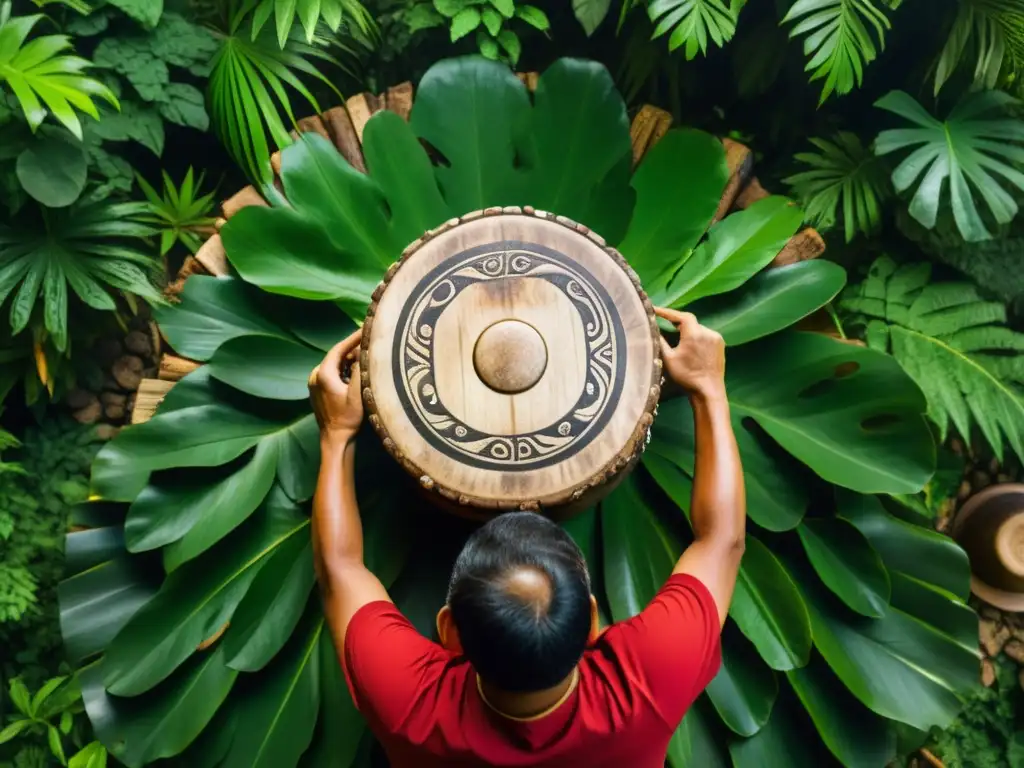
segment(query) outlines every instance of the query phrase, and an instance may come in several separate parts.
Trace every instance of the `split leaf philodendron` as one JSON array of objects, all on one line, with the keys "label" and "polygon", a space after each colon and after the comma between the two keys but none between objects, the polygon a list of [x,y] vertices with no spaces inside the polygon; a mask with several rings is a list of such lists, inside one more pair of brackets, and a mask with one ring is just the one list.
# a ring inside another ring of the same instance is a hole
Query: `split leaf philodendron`
[{"label": "split leaf philodendron", "polygon": [[[63,629],[97,735],[129,767],[171,756],[186,766],[366,766],[366,729],[349,700],[309,571],[309,509],[320,454],[316,426],[301,391],[312,363],[363,319],[371,291],[408,242],[451,218],[491,206],[530,205],[579,220],[618,247],[650,290],[698,313],[728,341],[728,389],[748,487],[750,530],[737,593],[725,630],[723,671],[675,734],[668,757],[671,766],[770,765],[783,747],[832,756],[848,766],[882,765],[896,754],[896,732],[948,725],[977,670],[966,557],[955,545],[874,495],[919,492],[934,470],[935,448],[919,386],[885,353],[788,328],[832,300],[845,282],[841,268],[822,262],[764,270],[802,221],[800,211],[776,197],[712,224],[728,176],[721,142],[693,130],[671,130],[634,171],[626,107],[603,66],[560,59],[541,76],[534,97],[505,66],[476,57],[440,62],[422,78],[409,123],[386,111],[371,117],[362,136],[367,174],[354,170],[325,138],[308,134],[283,152],[281,178],[287,204],[243,208],[221,230],[233,277],[190,277],[177,304],[158,310],[157,321],[175,351],[205,364],[174,386],[152,420],[126,429],[100,452],[92,473],[98,501],[84,507],[68,544],[70,576],[61,589]],[[567,524],[586,552],[601,610],[612,620],[627,619],[651,599],[691,537],[687,522],[694,456],[692,417],[685,399],[662,403],[642,465],[598,506]],[[428,509],[371,430],[358,437],[357,473],[368,563],[416,626],[428,633],[468,524]]]}]

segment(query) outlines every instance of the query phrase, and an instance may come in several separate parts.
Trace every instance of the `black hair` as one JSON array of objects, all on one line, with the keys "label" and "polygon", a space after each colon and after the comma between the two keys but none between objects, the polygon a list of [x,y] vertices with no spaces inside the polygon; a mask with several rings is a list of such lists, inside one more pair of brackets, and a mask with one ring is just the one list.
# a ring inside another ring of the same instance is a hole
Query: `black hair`
[{"label": "black hair", "polygon": [[[583,554],[571,537],[559,526],[543,516],[529,512],[515,512],[498,515],[472,534],[455,562],[447,600],[465,655],[483,680],[508,692],[530,692],[552,687],[568,676],[583,654],[591,627],[590,582]],[[518,580],[526,576],[526,586]]]}]

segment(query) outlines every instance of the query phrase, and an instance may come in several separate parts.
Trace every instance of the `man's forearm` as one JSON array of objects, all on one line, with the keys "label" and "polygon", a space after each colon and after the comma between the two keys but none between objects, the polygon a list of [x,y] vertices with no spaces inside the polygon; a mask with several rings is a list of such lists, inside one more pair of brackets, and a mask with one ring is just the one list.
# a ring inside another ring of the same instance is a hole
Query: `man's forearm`
[{"label": "man's forearm", "polygon": [[728,547],[742,548],[745,537],[745,525],[746,517],[744,484],[739,454],[730,418],[728,401],[723,388],[712,392],[694,394],[691,398],[694,422],[696,451],[694,481],[691,509],[691,522],[696,540],[711,542]]},{"label": "man's forearm", "polygon": [[321,466],[313,506],[312,529],[315,565],[322,588],[328,588],[331,570],[337,565],[356,562],[361,564],[363,557],[363,532],[356,498],[354,465],[355,455],[355,441],[348,437],[326,436],[321,441]]}]

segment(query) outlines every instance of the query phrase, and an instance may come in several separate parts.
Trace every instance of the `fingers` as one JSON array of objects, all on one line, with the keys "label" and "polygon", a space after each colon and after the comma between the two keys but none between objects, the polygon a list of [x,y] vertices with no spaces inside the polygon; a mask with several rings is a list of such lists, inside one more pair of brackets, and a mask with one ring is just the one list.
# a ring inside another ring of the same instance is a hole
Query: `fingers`
[{"label": "fingers", "polygon": [[360,366],[358,360],[352,365],[349,382],[351,386],[349,388],[349,397],[354,398],[361,401],[362,393],[360,374]]},{"label": "fingers", "polygon": [[328,352],[323,361],[318,367],[320,372],[318,376],[327,381],[341,383],[341,369],[344,360],[357,350],[361,342],[361,329],[357,331],[337,344]]},{"label": "fingers", "polygon": [[316,385],[320,369],[320,365],[316,365],[311,372],[308,378],[308,387],[312,389]]},{"label": "fingers", "polygon": [[673,351],[673,347],[669,343],[664,337],[659,336],[660,346],[662,358],[666,358],[670,357]]},{"label": "fingers", "polygon": [[662,318],[677,326],[681,333],[685,333],[690,332],[699,326],[697,319],[693,314],[671,309],[659,307],[655,307],[655,314]]}]

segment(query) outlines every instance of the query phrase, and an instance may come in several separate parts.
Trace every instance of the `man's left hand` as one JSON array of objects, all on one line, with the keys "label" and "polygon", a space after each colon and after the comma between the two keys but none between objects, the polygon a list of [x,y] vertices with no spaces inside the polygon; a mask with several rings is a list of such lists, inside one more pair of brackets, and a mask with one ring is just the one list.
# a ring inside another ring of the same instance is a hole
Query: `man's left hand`
[{"label": "man's left hand", "polygon": [[[312,404],[321,432],[321,439],[348,441],[357,433],[363,420],[363,405],[361,393],[360,372],[358,359],[361,339],[361,329],[333,347],[318,366],[311,373],[308,382]],[[343,368],[351,362],[351,372],[347,382],[343,377]]]}]

